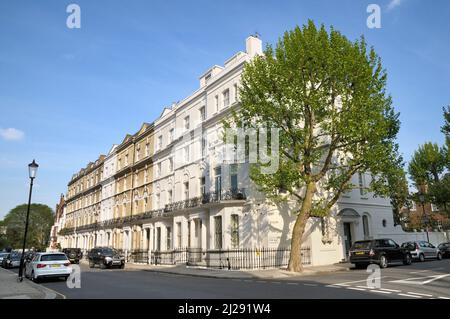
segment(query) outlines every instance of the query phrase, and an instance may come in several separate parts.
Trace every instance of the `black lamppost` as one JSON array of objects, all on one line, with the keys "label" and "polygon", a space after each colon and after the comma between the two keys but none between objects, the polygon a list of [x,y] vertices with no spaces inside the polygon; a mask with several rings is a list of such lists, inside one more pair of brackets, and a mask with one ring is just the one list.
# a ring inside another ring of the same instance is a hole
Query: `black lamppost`
[{"label": "black lamppost", "polygon": [[23,242],[23,246],[21,258],[20,262],[19,273],[18,278],[20,282],[23,280],[23,274],[24,258],[26,245],[26,241],[28,229],[29,221],[29,217],[31,202],[32,191],[34,178],[36,177],[37,170],[39,166],[35,161],[34,159],[33,162],[28,165],[29,171],[30,184],[29,195],[27,210],[25,229]]},{"label": "black lamppost", "polygon": [[419,194],[419,200],[422,206],[423,212],[425,218],[426,224],[426,228],[427,242],[429,242],[429,237],[428,228],[429,222],[427,214],[425,210],[425,197],[423,193]]}]

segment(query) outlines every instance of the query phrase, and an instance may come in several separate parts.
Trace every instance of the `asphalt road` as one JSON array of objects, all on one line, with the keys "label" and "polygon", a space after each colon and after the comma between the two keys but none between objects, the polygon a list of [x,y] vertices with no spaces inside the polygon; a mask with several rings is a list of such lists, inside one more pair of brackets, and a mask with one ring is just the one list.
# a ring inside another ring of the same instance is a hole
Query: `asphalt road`
[{"label": "asphalt road", "polygon": [[378,285],[376,279],[367,283],[368,274],[365,269],[345,271],[309,276],[274,280],[256,279],[223,279],[196,277],[184,275],[165,274],[141,270],[126,270],[114,269],[102,270],[97,268],[90,269],[82,264],[81,283],[81,288],[68,288],[65,282],[52,279],[41,284],[63,294],[68,298],[133,298],[137,299],[148,298],[207,299],[322,299],[337,298],[352,299],[395,298],[418,299],[434,298],[441,299],[450,299],[450,258],[440,261],[415,262],[410,266],[393,266],[382,270]]}]

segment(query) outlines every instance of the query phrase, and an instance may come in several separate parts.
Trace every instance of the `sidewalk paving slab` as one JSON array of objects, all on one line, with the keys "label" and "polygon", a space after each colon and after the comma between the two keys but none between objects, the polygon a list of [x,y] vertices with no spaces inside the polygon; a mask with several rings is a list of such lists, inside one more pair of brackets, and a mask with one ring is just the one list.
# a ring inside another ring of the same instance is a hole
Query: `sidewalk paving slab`
[{"label": "sidewalk paving slab", "polygon": [[184,265],[158,265],[136,264],[128,263],[125,269],[140,270],[168,274],[190,276],[213,278],[238,279],[282,279],[299,280],[306,276],[343,271],[347,271],[351,268],[351,264],[346,263],[322,266],[311,266],[305,267],[303,273],[296,273],[290,272],[284,269],[247,270],[225,270],[196,267],[191,267]]},{"label": "sidewalk paving slab", "polygon": [[37,284],[25,278],[24,278],[22,282],[18,282],[18,275],[11,271],[6,269],[0,268],[0,299],[65,299],[65,296],[57,292],[43,286]]}]

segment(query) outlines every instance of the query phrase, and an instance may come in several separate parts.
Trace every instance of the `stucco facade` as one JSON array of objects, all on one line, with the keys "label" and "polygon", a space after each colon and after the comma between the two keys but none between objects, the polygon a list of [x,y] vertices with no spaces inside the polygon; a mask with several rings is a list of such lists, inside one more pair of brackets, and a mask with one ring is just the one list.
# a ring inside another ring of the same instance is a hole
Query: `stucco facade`
[{"label": "stucco facade", "polygon": [[[201,75],[199,89],[183,100],[163,109],[159,118],[150,124],[144,123],[139,131],[133,135],[128,134],[118,146],[112,148],[108,155],[74,176],[68,187],[66,221],[58,239],[63,247],[92,248],[94,244],[113,247],[135,256],[140,253],[142,258],[134,258],[142,262],[151,261],[155,253],[173,252],[187,247],[201,252],[255,248],[289,248],[291,232],[295,218],[291,216],[292,206],[288,203],[276,206],[268,202],[262,194],[258,193],[249,178],[248,163],[229,163],[223,161],[222,120],[239,108],[238,92],[243,66],[255,56],[262,53],[262,41],[251,35],[246,41],[246,50],[235,54],[221,66],[214,66]],[[331,216],[323,219],[310,218],[305,232],[304,246],[308,247],[311,255],[309,263],[313,265],[331,264],[345,259],[350,245],[356,240],[379,237],[406,238],[410,235],[403,232],[399,226],[395,226],[391,206],[387,199],[374,196],[366,191],[371,175],[362,173],[354,176],[352,183],[359,186],[343,195],[333,208]],[[90,182],[94,176],[95,182]]]}]

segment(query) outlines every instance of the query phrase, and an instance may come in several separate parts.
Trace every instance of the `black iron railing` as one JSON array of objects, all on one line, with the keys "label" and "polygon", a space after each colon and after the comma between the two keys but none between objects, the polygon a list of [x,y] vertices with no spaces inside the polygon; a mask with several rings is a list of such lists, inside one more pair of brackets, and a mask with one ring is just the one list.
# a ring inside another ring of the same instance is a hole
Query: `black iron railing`
[{"label": "black iron railing", "polygon": [[246,200],[247,197],[244,189],[232,189],[228,190],[224,190],[219,192],[212,192],[204,194],[201,196],[165,205],[165,208],[150,211],[140,214],[112,219],[91,224],[75,227],[61,229],[58,234],[62,236],[75,233],[75,231],[80,232],[118,227],[122,227],[127,225],[131,225],[143,220],[155,218],[163,218],[172,216],[173,212],[202,206],[207,204],[216,203],[221,201],[240,200]]},{"label": "black iron railing", "polygon": [[[158,265],[166,265],[185,264],[191,266],[201,266],[210,268],[236,270],[243,269],[266,269],[287,267],[290,255],[290,248],[265,248],[257,249],[253,248],[245,249],[223,250],[203,250],[200,248],[182,248],[169,251],[156,251],[151,253],[151,263]],[[303,247],[301,251],[302,264],[307,265],[311,265],[311,251],[310,247]]]}]

